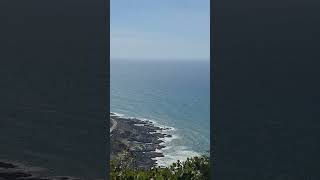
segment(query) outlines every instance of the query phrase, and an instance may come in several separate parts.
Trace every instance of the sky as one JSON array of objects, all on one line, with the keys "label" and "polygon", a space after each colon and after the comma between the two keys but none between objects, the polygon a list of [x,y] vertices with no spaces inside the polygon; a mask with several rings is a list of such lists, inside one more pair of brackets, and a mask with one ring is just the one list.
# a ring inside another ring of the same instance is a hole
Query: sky
[{"label": "sky", "polygon": [[110,5],[111,22],[110,23],[110,52],[111,60],[117,59],[136,60],[208,60],[210,56],[210,0],[111,0]]}]

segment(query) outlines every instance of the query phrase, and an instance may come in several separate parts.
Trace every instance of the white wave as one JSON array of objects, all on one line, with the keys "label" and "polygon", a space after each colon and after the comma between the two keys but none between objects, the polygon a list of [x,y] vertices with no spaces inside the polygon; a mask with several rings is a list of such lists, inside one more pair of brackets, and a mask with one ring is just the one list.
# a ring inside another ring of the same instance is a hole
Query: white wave
[{"label": "white wave", "polygon": [[124,117],[124,115],[119,113],[111,112],[112,114],[109,115],[111,116],[120,117]]},{"label": "white wave", "polygon": [[157,151],[164,154],[164,157],[157,157],[152,159],[155,160],[156,160],[157,165],[162,167],[166,167],[178,161],[186,161],[187,159],[188,158],[197,156],[201,155],[199,153],[189,150],[184,146],[169,146],[165,148],[162,148],[164,149]]},{"label": "white wave", "polygon": [[176,134],[172,134],[171,137],[168,137],[160,138],[160,140],[164,141],[163,144],[164,145],[165,145],[171,142],[176,139],[177,139],[181,138]]},{"label": "white wave", "polygon": [[[150,119],[138,117],[132,117],[126,116],[123,114],[118,113],[114,112],[110,112],[114,115],[109,115],[115,117],[119,117],[129,119],[137,119],[144,122],[150,123],[157,127],[161,128],[163,130],[158,131],[161,132],[166,132],[173,131],[176,129],[173,127],[167,126],[159,124],[157,121]],[[139,124],[138,126],[140,126]]]}]

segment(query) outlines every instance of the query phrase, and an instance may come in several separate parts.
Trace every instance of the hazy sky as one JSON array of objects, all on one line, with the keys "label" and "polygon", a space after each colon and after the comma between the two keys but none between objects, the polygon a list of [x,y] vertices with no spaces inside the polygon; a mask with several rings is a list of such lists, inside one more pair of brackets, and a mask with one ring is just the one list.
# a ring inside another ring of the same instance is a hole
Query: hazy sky
[{"label": "hazy sky", "polygon": [[188,59],[207,60],[210,56],[210,0],[111,0],[111,5],[110,9],[111,13],[110,36],[111,59],[146,59],[150,60],[161,59]]}]

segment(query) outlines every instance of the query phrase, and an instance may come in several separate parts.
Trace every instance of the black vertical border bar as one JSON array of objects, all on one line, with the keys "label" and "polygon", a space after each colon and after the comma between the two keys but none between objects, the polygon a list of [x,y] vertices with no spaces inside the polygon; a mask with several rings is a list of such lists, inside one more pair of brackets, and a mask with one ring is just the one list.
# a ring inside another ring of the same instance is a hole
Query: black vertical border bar
[{"label": "black vertical border bar", "polygon": [[211,121],[210,126],[210,164],[211,162],[210,169],[211,173],[210,174],[210,179],[216,179],[217,169],[217,152],[219,147],[217,147],[217,137],[219,133],[217,127],[217,121],[219,117],[218,110],[217,101],[219,92],[218,91],[219,87],[219,83],[222,83],[218,80],[219,78],[219,47],[218,43],[220,39],[219,38],[219,31],[218,33],[219,28],[218,24],[221,23],[218,18],[221,10],[221,0],[211,0],[210,3],[210,117]]},{"label": "black vertical border bar", "polygon": [[217,47],[215,42],[216,38],[215,27],[216,29],[216,9],[213,7],[217,4],[216,3],[217,0],[211,0],[210,3],[210,55],[210,179],[214,179],[214,175],[216,158],[215,148],[216,138],[215,134],[216,130],[215,129],[214,106],[215,89],[214,79],[216,78],[215,74],[216,62],[216,52],[218,52],[214,49]]},{"label": "black vertical border bar", "polygon": [[107,86],[108,92],[104,92],[108,94],[107,95],[106,104],[107,104],[106,111],[106,115],[104,120],[106,123],[106,134],[105,132],[106,137],[104,138],[106,143],[106,174],[105,179],[109,180],[110,174],[110,130],[109,132],[110,126],[110,0],[103,0],[104,2],[104,13],[105,11],[104,18],[105,27],[104,40],[105,49],[104,47],[105,52],[104,55],[106,63],[107,79]]}]

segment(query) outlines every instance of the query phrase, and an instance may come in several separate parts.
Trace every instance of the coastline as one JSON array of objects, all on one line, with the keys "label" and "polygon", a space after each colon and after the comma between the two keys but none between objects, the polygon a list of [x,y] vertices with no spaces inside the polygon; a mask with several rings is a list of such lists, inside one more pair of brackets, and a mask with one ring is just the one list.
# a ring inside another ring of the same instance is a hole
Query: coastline
[{"label": "coastline", "polygon": [[131,153],[135,157],[136,167],[142,169],[149,169],[153,167],[158,166],[157,161],[158,158],[164,157],[164,155],[160,150],[167,147],[164,145],[165,139],[172,138],[172,135],[166,132],[166,131],[174,129],[169,127],[161,127],[154,122],[144,119],[124,117],[123,115],[111,112],[110,117],[113,121],[111,124],[113,127],[114,121],[117,123],[117,127],[112,129],[112,132],[110,137],[111,143],[111,152],[110,156],[112,160],[120,153],[125,150]]}]

